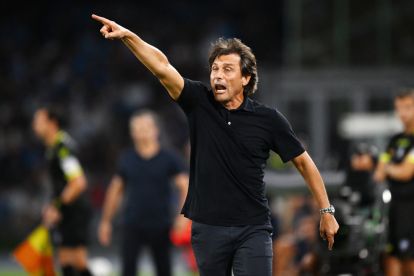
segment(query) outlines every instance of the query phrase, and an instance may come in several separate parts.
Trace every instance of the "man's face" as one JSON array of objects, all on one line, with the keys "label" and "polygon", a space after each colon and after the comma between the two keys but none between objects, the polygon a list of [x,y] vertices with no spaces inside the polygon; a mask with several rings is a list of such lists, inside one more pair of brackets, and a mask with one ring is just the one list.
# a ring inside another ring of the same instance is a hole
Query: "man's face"
[{"label": "man's face", "polygon": [[397,98],[395,101],[395,109],[397,114],[404,126],[406,126],[406,127],[410,125],[414,122],[414,99],[411,97],[405,97],[401,98]]},{"label": "man's face", "polygon": [[51,123],[50,119],[48,117],[47,111],[43,109],[40,109],[35,112],[32,123],[32,127],[35,134],[38,138],[43,139],[44,139],[47,133]]},{"label": "man's face", "polygon": [[248,83],[250,79],[250,76],[242,76],[240,64],[240,56],[237,54],[220,55],[215,59],[211,67],[210,79],[210,83],[216,100],[221,103],[226,103],[232,100],[234,97],[243,93],[244,88]]},{"label": "man's face", "polygon": [[159,131],[154,119],[151,115],[150,115],[145,114],[140,116],[133,118],[130,124],[130,126],[131,136],[135,143],[146,142],[156,140],[158,139]]},{"label": "man's face", "polygon": [[371,171],[374,167],[375,166],[374,162],[372,158],[369,154],[365,153],[363,154],[353,154],[351,158],[351,166],[353,170],[358,171]]}]

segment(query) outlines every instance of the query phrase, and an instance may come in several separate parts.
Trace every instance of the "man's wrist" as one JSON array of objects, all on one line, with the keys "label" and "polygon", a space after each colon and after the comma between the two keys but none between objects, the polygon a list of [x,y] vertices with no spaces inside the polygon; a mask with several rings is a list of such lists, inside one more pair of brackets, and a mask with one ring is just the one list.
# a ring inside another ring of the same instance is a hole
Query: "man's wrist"
[{"label": "man's wrist", "polygon": [[384,169],[384,175],[387,176],[392,176],[392,166],[390,165],[386,165]]},{"label": "man's wrist", "polygon": [[124,28],[122,31],[122,34],[120,38],[122,41],[126,42],[139,38],[138,35],[137,35],[128,29]]},{"label": "man's wrist", "polygon": [[321,208],[319,211],[321,215],[325,214],[329,214],[334,215],[335,213],[335,209],[333,205],[329,205],[331,206],[325,208]]},{"label": "man's wrist", "polygon": [[107,218],[102,218],[101,220],[101,224],[111,224],[111,219]]}]

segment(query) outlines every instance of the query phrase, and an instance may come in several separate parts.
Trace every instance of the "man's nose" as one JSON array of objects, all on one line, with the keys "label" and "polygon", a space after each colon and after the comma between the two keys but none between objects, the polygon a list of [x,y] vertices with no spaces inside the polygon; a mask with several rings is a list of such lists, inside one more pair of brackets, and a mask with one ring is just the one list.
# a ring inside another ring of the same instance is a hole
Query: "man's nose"
[{"label": "man's nose", "polygon": [[217,71],[216,73],[215,71],[214,78],[215,80],[219,80],[223,79],[223,72],[221,71]]}]

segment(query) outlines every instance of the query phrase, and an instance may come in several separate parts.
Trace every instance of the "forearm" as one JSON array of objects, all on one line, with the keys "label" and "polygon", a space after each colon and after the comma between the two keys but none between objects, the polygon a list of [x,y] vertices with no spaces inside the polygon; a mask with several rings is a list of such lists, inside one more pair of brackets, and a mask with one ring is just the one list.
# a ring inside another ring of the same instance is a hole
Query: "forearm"
[{"label": "forearm", "polygon": [[82,175],[68,182],[61,194],[60,200],[62,204],[70,204],[78,198],[82,192],[86,189],[87,183],[85,177]]},{"label": "forearm", "polygon": [[385,180],[386,176],[385,172],[385,168],[387,164],[383,162],[380,161],[377,166],[375,170],[374,175],[373,174],[374,181],[379,182],[383,182]]},{"label": "forearm", "polygon": [[176,177],[175,182],[179,192],[179,211],[181,211],[182,207],[183,207],[187,196],[188,190],[188,185],[189,179],[187,174],[181,174]]},{"label": "forearm", "polygon": [[119,206],[122,199],[122,183],[120,179],[117,176],[113,178],[112,182],[111,182],[107,192],[104,204],[102,216],[102,220],[107,222],[111,222],[113,217],[118,209]]},{"label": "forearm", "polygon": [[308,154],[305,151],[302,155],[294,159],[293,162],[300,173],[303,177],[315,199],[320,209],[321,208],[327,208],[330,204],[328,197],[323,180],[316,166]]},{"label": "forearm", "polygon": [[385,168],[386,175],[392,179],[400,181],[406,181],[413,177],[412,170],[412,169],[403,165],[388,164]]},{"label": "forearm", "polygon": [[165,77],[167,69],[170,66],[167,58],[160,50],[153,46],[147,43],[134,33],[126,29],[126,34],[122,39],[123,43],[129,48],[139,61],[147,67],[157,78],[161,79]]},{"label": "forearm", "polygon": [[180,189],[179,196],[179,214],[181,213],[181,209],[183,208],[186,198],[187,194],[187,190],[182,189],[181,191]]},{"label": "forearm", "polygon": [[[324,183],[320,174],[313,161],[307,153],[305,152],[292,160],[297,168],[304,178],[310,189],[315,199],[318,204],[319,208],[326,208],[330,206],[329,200],[326,191]],[[319,229],[321,237],[328,241],[328,247],[331,251],[334,243],[334,235],[338,232],[339,226],[334,216],[328,213],[326,213],[321,215]]]},{"label": "forearm", "polygon": [[126,46],[131,50],[138,60],[152,72],[166,89],[171,97],[175,100],[177,100],[184,86],[184,80],[174,67],[170,64],[166,56],[158,49],[142,40],[139,36],[125,28],[110,20],[96,15],[92,15],[92,18],[104,24],[100,31],[103,36],[108,39],[121,39]]},{"label": "forearm", "polygon": [[109,222],[111,222],[113,217],[116,212],[117,209],[116,199],[107,199],[105,202],[102,215],[102,221]]}]

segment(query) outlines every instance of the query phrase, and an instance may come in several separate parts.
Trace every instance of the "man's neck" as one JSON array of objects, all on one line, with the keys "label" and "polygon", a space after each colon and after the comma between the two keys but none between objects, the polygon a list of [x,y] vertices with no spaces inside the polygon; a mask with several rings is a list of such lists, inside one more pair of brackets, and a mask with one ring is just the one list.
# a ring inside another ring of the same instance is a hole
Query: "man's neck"
[{"label": "man's neck", "polygon": [[59,129],[58,129],[50,131],[51,132],[46,135],[44,140],[46,144],[46,146],[50,147],[54,145],[55,144],[59,134]]},{"label": "man's neck", "polygon": [[408,134],[414,134],[414,122],[413,122],[409,124],[407,124],[404,128],[404,132]]},{"label": "man's neck", "polygon": [[149,159],[156,155],[159,151],[160,149],[160,145],[158,141],[151,141],[145,142],[143,141],[135,144],[135,149],[139,154],[141,156],[146,159]]},{"label": "man's neck", "polygon": [[234,110],[239,108],[242,104],[244,100],[244,95],[245,94],[241,93],[237,95],[236,95],[230,100],[227,102],[221,104],[228,110]]}]

